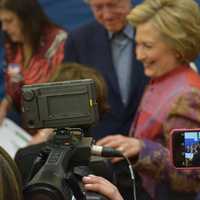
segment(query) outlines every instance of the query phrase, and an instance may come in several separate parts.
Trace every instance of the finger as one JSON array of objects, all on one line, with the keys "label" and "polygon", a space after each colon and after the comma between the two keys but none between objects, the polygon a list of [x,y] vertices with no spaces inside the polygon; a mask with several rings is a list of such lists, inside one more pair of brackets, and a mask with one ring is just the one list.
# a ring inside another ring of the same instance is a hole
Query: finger
[{"label": "finger", "polygon": [[117,150],[121,152],[122,154],[124,151],[124,147],[123,146],[119,146],[118,148],[117,146]]},{"label": "finger", "polygon": [[108,137],[102,140],[105,140],[96,144],[109,147],[111,147],[116,149],[119,148],[121,145],[122,147],[124,143],[125,144],[127,140],[127,137],[121,136],[122,135],[118,135],[114,136],[111,137],[109,135]]},{"label": "finger", "polygon": [[118,157],[114,158],[110,161],[113,163],[116,163],[124,159],[123,157],[120,158]]},{"label": "finger", "polygon": [[102,145],[102,146],[106,145],[106,144],[111,142],[111,140],[112,142],[115,136],[107,136],[103,138],[99,140],[98,140],[96,144],[98,145]]},{"label": "finger", "polygon": [[108,136],[107,136],[97,141],[97,145],[104,145],[110,142],[115,141],[120,141],[118,140],[122,141],[125,137],[126,136],[118,135],[110,135]]},{"label": "finger", "polygon": [[133,146],[128,145],[126,147],[125,145],[122,151],[121,151],[124,156],[128,158],[132,158],[136,156],[137,154],[138,156],[139,151],[140,150],[136,147],[132,145]]}]

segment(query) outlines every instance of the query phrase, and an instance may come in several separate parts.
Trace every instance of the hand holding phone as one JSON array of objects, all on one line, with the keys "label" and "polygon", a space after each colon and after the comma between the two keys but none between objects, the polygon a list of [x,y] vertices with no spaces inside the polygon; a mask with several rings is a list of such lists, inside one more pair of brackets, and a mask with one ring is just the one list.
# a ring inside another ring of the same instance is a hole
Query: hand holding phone
[{"label": "hand holding phone", "polygon": [[200,128],[198,129],[176,129],[171,132],[170,143],[171,160],[176,168],[200,168]]}]

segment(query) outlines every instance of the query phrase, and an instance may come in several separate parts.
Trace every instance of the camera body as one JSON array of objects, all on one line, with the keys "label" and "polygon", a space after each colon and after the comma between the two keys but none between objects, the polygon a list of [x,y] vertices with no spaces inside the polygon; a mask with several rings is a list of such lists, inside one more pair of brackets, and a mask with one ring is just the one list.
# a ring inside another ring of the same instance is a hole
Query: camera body
[{"label": "camera body", "polygon": [[28,182],[24,188],[24,193],[25,199],[32,200],[69,200],[73,199],[82,200],[106,200],[105,196],[95,193],[84,191],[82,183],[82,177],[92,173],[106,178],[114,182],[112,166],[109,161],[100,157],[95,157],[91,155],[91,147],[95,141],[90,137],[85,137],[89,127],[96,123],[99,117],[96,99],[96,92],[94,80],[89,79],[85,79],[83,80],[76,80],[60,82],[48,83],[25,86],[22,89],[22,103],[23,111],[27,124],[29,128],[55,128],[52,138],[48,142],[48,147],[42,150],[36,159],[31,170]]},{"label": "camera body", "polygon": [[200,129],[175,129],[171,132],[170,137],[170,153],[172,162],[177,169],[188,169],[195,168],[199,169],[200,167]]},{"label": "camera body", "polygon": [[[56,130],[54,136],[49,142],[48,147],[42,151],[35,161],[30,176],[30,180],[24,189],[24,193],[25,199],[32,200],[46,199],[53,200],[70,200],[74,198],[82,200],[106,200],[106,198],[99,194],[92,192],[85,192],[82,183],[82,177],[92,173],[93,174],[104,176],[108,179],[113,181],[112,176],[113,171],[111,165],[109,165],[107,161],[101,158],[97,157],[91,157],[91,148],[90,148],[93,143],[92,137],[84,137],[80,129],[73,128],[71,129],[67,129],[60,129]],[[107,173],[99,174],[99,170],[105,170],[105,168]]]},{"label": "camera body", "polygon": [[97,122],[99,118],[98,110],[98,106],[96,100],[96,93],[95,82],[91,79],[85,79],[81,80],[75,80],[69,81],[48,83],[29,85],[25,85],[22,90],[22,111],[24,116],[25,122],[29,128],[49,128],[78,127],[88,127]]}]

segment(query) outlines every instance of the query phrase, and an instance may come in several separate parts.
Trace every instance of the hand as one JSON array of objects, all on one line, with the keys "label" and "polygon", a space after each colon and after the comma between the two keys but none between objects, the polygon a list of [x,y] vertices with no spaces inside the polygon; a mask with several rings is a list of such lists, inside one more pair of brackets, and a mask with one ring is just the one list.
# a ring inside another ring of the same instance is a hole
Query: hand
[{"label": "hand", "polygon": [[53,129],[51,128],[47,128],[43,129],[38,130],[38,132],[34,135],[29,143],[29,145],[31,145],[41,143],[47,141],[50,136],[52,135],[53,131]]},{"label": "hand", "polygon": [[[137,155],[141,150],[143,146],[143,145],[142,141],[134,138],[121,135],[109,135],[111,136],[107,136],[102,139],[98,141],[97,140],[97,145],[111,147],[120,151],[124,154],[123,155],[129,158],[131,158]],[[116,162],[122,159],[123,158],[114,158],[113,157],[112,162]]]},{"label": "hand", "polygon": [[83,177],[84,188],[91,191],[96,192],[105,196],[111,200],[123,200],[122,196],[121,195],[115,185],[114,185],[110,182],[104,178],[102,177],[91,175],[90,175],[86,177]]}]

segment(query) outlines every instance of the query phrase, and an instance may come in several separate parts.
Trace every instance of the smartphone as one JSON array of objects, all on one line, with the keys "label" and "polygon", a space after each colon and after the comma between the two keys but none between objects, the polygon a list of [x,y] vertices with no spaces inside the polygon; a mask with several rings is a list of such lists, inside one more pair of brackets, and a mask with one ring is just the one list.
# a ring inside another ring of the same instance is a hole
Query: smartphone
[{"label": "smartphone", "polygon": [[173,163],[176,168],[200,168],[200,128],[198,129],[176,129],[171,132],[170,143],[171,159]]}]

